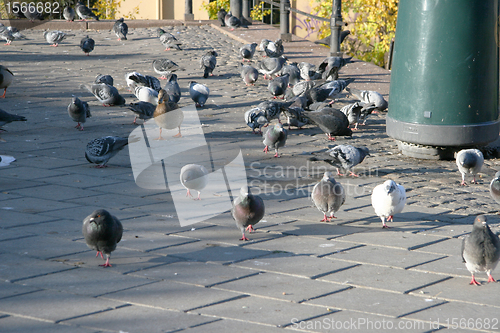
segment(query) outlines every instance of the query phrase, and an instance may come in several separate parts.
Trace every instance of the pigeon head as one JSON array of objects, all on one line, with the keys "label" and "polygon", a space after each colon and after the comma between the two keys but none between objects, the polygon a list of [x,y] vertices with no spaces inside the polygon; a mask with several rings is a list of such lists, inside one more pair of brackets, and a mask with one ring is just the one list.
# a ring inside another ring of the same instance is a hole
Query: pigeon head
[{"label": "pigeon head", "polygon": [[478,215],[474,221],[473,228],[478,229],[485,229],[489,228],[487,224],[487,220],[485,215]]},{"label": "pigeon head", "polygon": [[170,73],[166,75],[167,82],[173,82],[177,81],[177,77],[178,78],[176,74],[174,73]]},{"label": "pigeon head", "polygon": [[497,173],[496,171],[495,178],[495,179],[500,181],[500,171],[498,171]]},{"label": "pigeon head", "polygon": [[388,180],[384,182],[384,187],[387,192],[387,194],[389,194],[396,190],[397,186],[397,184],[392,180]]},{"label": "pigeon head", "polygon": [[116,21],[120,22],[124,22],[124,18],[121,18]]},{"label": "pigeon head", "polygon": [[207,51],[206,55],[211,56],[218,56],[217,52],[214,50],[210,50],[212,51]]},{"label": "pigeon head", "polygon": [[472,168],[476,165],[477,161],[477,158],[475,154],[471,153],[466,153],[462,155],[462,159],[459,161],[462,166],[468,169]]},{"label": "pigeon head", "polygon": [[361,161],[363,161],[363,159],[367,156],[371,156],[369,152],[369,149],[366,147],[360,147],[362,148],[357,148],[360,153],[361,157]]},{"label": "pigeon head", "polygon": [[333,173],[328,171],[326,172],[325,172],[323,176],[323,180],[328,181],[335,181],[333,175]]},{"label": "pigeon head", "polygon": [[109,212],[103,209],[98,209],[100,210],[95,210],[89,217],[89,222],[92,223],[99,225],[104,223],[104,221],[110,218],[111,218],[111,216]]}]

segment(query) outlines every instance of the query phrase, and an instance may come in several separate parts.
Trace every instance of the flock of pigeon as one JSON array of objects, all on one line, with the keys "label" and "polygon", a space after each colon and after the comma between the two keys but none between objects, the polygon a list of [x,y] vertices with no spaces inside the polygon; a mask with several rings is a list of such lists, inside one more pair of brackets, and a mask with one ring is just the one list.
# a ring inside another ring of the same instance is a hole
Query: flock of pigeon
[{"label": "flock of pigeon", "polygon": [[[284,55],[284,47],[281,40],[271,41],[263,38],[259,46],[264,58],[254,66],[250,66],[257,49],[258,43],[243,45],[239,50],[242,61],[240,68],[241,78],[246,85],[254,85],[260,74],[269,81],[268,90],[272,98],[245,112],[244,119],[253,132],[262,134],[265,153],[271,148],[275,150],[275,157],[279,157],[279,148],[284,147],[291,126],[299,128],[309,124],[318,126],[326,135],[329,140],[335,140],[335,136],[351,136],[361,122],[365,123],[370,113],[386,111],[388,104],[381,94],[375,91],[361,90],[347,87],[354,79],[339,79],[339,71],[351,58],[327,57],[318,67],[306,62],[290,63]],[[163,140],[162,129],[178,129],[178,133],[173,137],[182,138],[181,125],[185,117],[177,104],[182,96],[175,72],[183,68],[168,59],[153,60],[152,69],[167,83],[163,89],[158,78],[133,71],[125,75],[126,84],[140,102],[127,104],[114,85],[114,79],[109,75],[97,75],[93,84],[80,86],[95,96],[103,106],[125,106],[135,114],[134,125],[138,117],[144,121],[153,118],[160,131],[158,140]],[[489,282],[494,281],[491,273],[500,259],[500,239],[489,230],[485,216],[479,216],[474,223],[472,231],[463,241],[462,255],[467,268],[472,274],[471,284],[479,285],[474,276],[475,272],[486,271]],[[108,259],[122,237],[123,228],[119,220],[101,208],[85,218],[83,224],[83,233],[88,246],[107,258],[104,267],[111,266]],[[346,196],[342,183],[336,181],[332,172],[325,172],[323,177],[313,188],[311,194],[312,202],[323,215],[322,223],[330,221],[345,202]],[[403,211],[406,201],[405,188],[392,180],[388,180],[373,189],[371,200],[374,211],[381,219],[383,228],[389,228],[386,222],[393,221],[393,216]],[[253,226],[263,218],[265,211],[264,201],[245,185],[233,203],[232,215],[242,234],[241,240],[248,240],[244,231],[253,232]],[[86,159],[100,168],[106,166],[109,160],[129,143],[129,138],[108,136],[89,141],[85,151]],[[368,148],[338,145],[326,151],[328,158],[324,160],[337,168],[337,175],[342,175],[340,168],[351,176],[358,177],[351,169],[361,163],[369,153]],[[186,196],[192,197],[191,190],[198,191],[197,201],[208,182],[208,172],[202,165],[188,164],[181,169],[180,176],[181,183],[187,190]],[[466,185],[464,176],[470,173],[474,176],[480,172],[484,159],[482,153],[476,149],[465,149],[457,154],[456,163],[462,175],[462,185]],[[74,96],[67,108],[69,116],[77,123],[76,128],[84,131],[84,124],[91,115],[88,103]],[[198,107],[203,107],[208,98],[210,91],[206,85],[191,81],[189,85],[190,97]],[[205,78],[212,74],[217,65],[217,51],[209,50],[200,58],[200,67]],[[157,36],[166,49],[181,50],[182,41],[162,29],[157,29]],[[220,10],[218,17],[222,25],[233,29],[241,26],[241,22],[230,13]],[[25,38],[15,28],[0,26],[0,36],[9,44],[15,39]],[[4,88],[3,99],[14,75],[8,68],[0,65],[0,88]],[[69,35],[61,31],[45,31],[44,37],[54,48]],[[338,109],[333,106],[344,89],[359,100]],[[128,27],[122,18],[115,22],[112,30],[120,40],[127,40]],[[15,121],[26,121],[25,117],[11,114],[0,109],[0,126]],[[490,191],[493,198],[500,203],[500,171],[490,183]],[[98,18],[80,2],[76,5],[76,12],[82,20]],[[89,56],[96,43],[88,36],[82,39],[80,47]],[[75,11],[68,6],[64,9],[64,17],[70,21],[75,20]],[[15,160],[12,156],[0,156],[0,166],[7,165]],[[287,119],[288,129],[284,128],[280,118],[282,113]],[[277,124],[270,123],[277,119]]]}]

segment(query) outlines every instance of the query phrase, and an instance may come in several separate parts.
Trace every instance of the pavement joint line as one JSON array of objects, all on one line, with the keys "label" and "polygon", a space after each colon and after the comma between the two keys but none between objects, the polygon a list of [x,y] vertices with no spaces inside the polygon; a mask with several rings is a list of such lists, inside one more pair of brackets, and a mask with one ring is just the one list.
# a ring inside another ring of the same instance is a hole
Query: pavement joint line
[{"label": "pavement joint line", "polygon": [[261,271],[258,272],[249,274],[234,278],[227,280],[222,281],[213,283],[214,284],[206,285],[205,288],[211,288],[215,286],[219,286],[219,285],[236,281],[250,277],[256,276],[261,274],[265,274],[267,272]]},{"label": "pavement joint line", "polygon": [[345,288],[330,292],[315,296],[307,299],[303,299],[303,300],[296,302],[300,304],[306,302],[320,298],[338,293],[352,289],[354,289],[353,285]]},{"label": "pavement joint line", "polygon": [[[64,254],[51,257],[45,258],[45,260],[50,260],[57,259],[57,258],[69,256],[84,253],[90,252],[93,250],[88,249],[86,250],[82,250],[75,252],[70,253],[66,253]],[[32,257],[35,258],[41,258],[39,257]]]},{"label": "pavement joint line", "polygon": [[278,214],[282,214],[291,212],[299,210],[304,208],[308,208],[312,206],[309,205],[307,206],[298,208],[294,208],[287,210],[283,210],[285,211],[270,213],[266,215],[271,216]]},{"label": "pavement joint line", "polygon": [[[243,259],[242,259],[231,261],[225,262],[221,264],[224,266],[226,266],[237,263],[249,260],[252,260],[260,258],[274,253],[270,252],[272,251],[267,251],[271,253],[265,253],[260,255],[256,255],[256,256]],[[214,263],[214,262],[209,260],[208,262]]]},{"label": "pavement joint line", "polygon": [[430,263],[436,261],[450,257],[448,256],[442,256],[444,257],[440,257],[433,259],[420,263],[413,265],[405,267],[403,268],[406,270],[412,269],[416,267]]},{"label": "pavement joint line", "polygon": [[[252,245],[257,244],[264,242],[268,242],[267,241],[279,239],[285,237],[289,237],[289,235],[285,235],[280,233],[272,233],[268,231],[264,230],[261,231],[264,232],[262,233],[269,234],[269,237],[255,240],[246,241],[243,243],[238,244],[237,246],[243,248],[248,245]],[[255,229],[258,230],[260,229]]]},{"label": "pavement joint line", "polygon": [[[150,269],[155,268],[166,265],[171,264],[167,262],[164,263],[162,263],[152,266],[151,266],[140,268],[133,270],[128,271],[121,273],[124,275],[126,275],[137,272]],[[151,277],[147,277],[148,279],[152,279]],[[179,262],[178,260],[177,262]]]},{"label": "pavement joint line", "polygon": [[5,281],[13,283],[25,280],[43,276],[47,276],[49,275],[67,271],[79,268],[80,267],[73,266],[75,267],[68,267],[68,268],[52,272],[41,274],[25,277],[20,278],[11,280],[7,280]]},{"label": "pavement joint line", "polygon": [[403,294],[408,294],[414,291],[421,289],[437,284],[454,278],[452,276],[448,276],[446,277],[429,283],[403,292]]},{"label": "pavement joint line", "polygon": [[4,239],[0,240],[0,243],[5,241],[9,241],[22,239],[27,238],[36,237],[39,235],[27,235],[23,236],[19,236],[17,237]]},{"label": "pavement joint line", "polygon": [[324,254],[319,255],[315,256],[318,258],[323,258],[323,257],[332,255],[344,252],[355,249],[364,247],[367,245],[363,244],[358,244],[360,245],[357,245],[343,249],[339,250]]},{"label": "pavement joint line", "polygon": [[410,247],[406,248],[410,251],[416,250],[419,249],[426,247],[430,245],[436,244],[450,239],[452,238],[446,237],[445,238],[439,239],[432,241],[424,243]]},{"label": "pavement joint line", "polygon": [[[165,235],[178,237],[187,238],[192,238],[188,236],[176,235],[178,234],[192,231],[192,229],[188,229],[186,230],[182,230],[166,233],[165,234]],[[215,227],[218,225],[207,225],[209,226],[204,226],[195,228],[195,230],[197,230],[209,228]]]},{"label": "pavement joint line", "polygon": [[4,315],[0,315],[0,319],[6,318],[7,317],[11,317],[11,315],[5,314]]},{"label": "pavement joint line", "polygon": [[[363,266],[360,264],[354,264],[356,265],[349,266],[331,271],[320,274],[310,277],[310,279],[314,280],[319,279],[325,276],[337,273],[342,271],[360,266]],[[321,281],[326,281],[324,280],[323,280]],[[327,282],[332,282],[330,281],[329,281]]]},{"label": "pavement joint line", "polygon": [[[193,328],[194,328],[209,324],[225,320],[221,318],[217,318],[217,319],[210,321],[194,325],[188,327],[188,329]],[[168,333],[171,333],[183,331],[185,329],[179,329],[181,330],[168,331]]]},{"label": "pavement joint line", "polygon": [[0,313],[3,313],[15,318],[16,317],[20,318],[24,318],[32,320],[44,322],[53,324],[56,323],[52,320],[35,317],[24,315],[23,315],[16,313],[12,313],[4,311],[1,311]]},{"label": "pavement joint line", "polygon": [[115,307],[109,308],[88,313],[71,317],[55,321],[56,324],[58,324],[62,322],[75,319],[89,316],[102,313],[108,312],[113,310],[118,309],[125,307],[132,306],[132,304],[123,304]]},{"label": "pavement joint line", "polygon": [[371,204],[367,204],[365,205],[364,205],[356,207],[348,208],[344,209],[345,212],[349,212],[350,211],[364,208],[371,207]]},{"label": "pavement joint line", "polygon": [[161,282],[163,280],[152,280],[148,278],[143,278],[146,280],[148,280],[149,281],[143,284],[132,286],[125,288],[102,294],[93,296],[94,297],[98,298],[102,298],[106,299],[115,300],[114,298],[105,297],[108,295],[111,295],[115,293],[133,289],[139,287],[147,286],[148,285]]},{"label": "pavement joint line", "polygon": [[44,291],[45,289],[41,288],[43,289],[39,289],[26,292],[19,293],[2,297],[0,299],[5,299],[9,298],[14,297],[25,295],[37,292]]},{"label": "pavement joint line", "polygon": [[211,303],[199,306],[191,309],[183,310],[181,311],[185,313],[186,313],[215,305],[222,304],[228,302],[237,300],[249,297],[251,297],[250,295],[246,294],[242,294],[237,296]]},{"label": "pavement joint line", "polygon": [[[198,239],[194,239],[190,240],[186,240],[186,241],[182,243],[169,245],[152,249],[150,249],[142,251],[138,250],[141,252],[148,253],[150,252],[168,248],[178,246],[184,245],[197,242],[201,240]],[[131,250],[136,250],[138,249],[123,247]]]},{"label": "pavement joint line", "polygon": [[[334,310],[333,309],[331,310],[326,310],[329,312],[322,314],[302,319],[300,320],[305,322],[309,321],[326,316],[337,312],[341,312],[343,310],[338,309]],[[292,322],[281,325],[277,325],[278,328],[285,328],[294,324],[293,322]]]},{"label": "pavement joint line", "polygon": [[427,307],[414,311],[397,316],[396,318],[401,319],[399,318],[403,318],[406,316],[421,312],[435,307],[443,305],[449,303],[448,301],[445,301],[440,303],[431,305]]}]

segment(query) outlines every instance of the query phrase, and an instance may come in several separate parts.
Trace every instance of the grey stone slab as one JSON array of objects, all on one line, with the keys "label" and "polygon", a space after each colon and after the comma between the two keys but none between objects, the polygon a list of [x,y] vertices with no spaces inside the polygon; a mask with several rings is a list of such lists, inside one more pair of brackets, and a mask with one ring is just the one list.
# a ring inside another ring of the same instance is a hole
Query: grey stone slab
[{"label": "grey stone slab", "polygon": [[16,177],[2,177],[2,190],[4,191],[8,191],[16,189],[29,188],[30,188],[43,184],[42,180],[38,181],[19,179]]},{"label": "grey stone slab", "polygon": [[351,268],[358,264],[355,264],[337,261],[331,261],[327,259],[303,255],[295,255],[288,253],[282,253],[278,252],[271,255],[234,264],[231,266],[247,268],[254,270],[284,274],[300,277],[315,278]]},{"label": "grey stone slab", "polygon": [[[8,314],[40,319],[56,322],[75,317],[96,312],[115,308],[125,303],[108,300],[98,299],[93,297],[89,297],[60,292],[45,290],[3,299],[0,303],[0,311]],[[50,306],[39,306],[42,304],[50,304]]]},{"label": "grey stone slab", "polygon": [[470,225],[463,225],[458,223],[448,224],[443,226],[428,230],[423,230],[419,232],[419,234],[431,236],[444,237],[448,237],[452,238],[460,236],[471,232],[473,219],[472,219]]},{"label": "grey stone slab", "polygon": [[103,202],[98,202],[94,205],[76,206],[76,207],[53,210],[36,214],[39,215],[50,217],[53,219],[59,219],[77,221],[83,223],[84,218],[89,215],[95,210],[105,208],[111,214],[115,216],[120,220],[128,218],[133,218],[137,216],[141,216],[143,215],[136,212],[127,211],[119,209],[119,207],[115,208],[107,206],[105,201]]},{"label": "grey stone slab", "polygon": [[462,261],[461,256],[449,256],[444,258],[410,268],[410,270],[433,273],[451,276],[460,277],[470,277],[470,272],[466,269],[465,265]]},{"label": "grey stone slab", "polygon": [[58,219],[53,217],[44,216],[37,214],[23,213],[13,210],[14,207],[4,206],[6,207],[0,207],[0,226],[3,228],[9,228],[27,225],[56,220]]},{"label": "grey stone slab", "polygon": [[147,210],[147,207],[155,202],[146,198],[133,197],[128,195],[108,194],[103,194],[101,195],[95,195],[90,197],[86,197],[77,199],[66,200],[66,202],[81,205],[98,207],[103,205],[105,203],[107,208],[114,209],[121,209],[125,208],[141,206]]},{"label": "grey stone slab", "polygon": [[33,236],[35,237],[23,238],[3,241],[0,245],[2,246],[4,252],[18,255],[27,256],[40,259],[46,259],[88,251],[88,247],[80,243],[69,240],[47,236]]},{"label": "grey stone slab", "polygon": [[4,200],[15,199],[22,197],[21,195],[13,193],[7,192],[5,191],[0,193],[0,201]]},{"label": "grey stone slab", "polygon": [[[362,263],[392,267],[406,268],[432,261],[434,261],[445,256],[431,253],[422,253],[413,251],[409,251],[401,249],[378,246],[362,245],[362,244],[358,247],[353,247],[349,250],[333,254],[326,257],[331,259],[363,264]],[[353,243],[345,243],[349,245]]]},{"label": "grey stone slab", "polygon": [[194,228],[194,230],[212,227],[214,224],[209,224],[199,223],[195,225],[181,227],[179,223],[176,215],[172,214],[156,215],[150,215],[142,216],[134,210],[123,209],[125,210],[120,210],[120,214],[131,214],[140,215],[137,217],[126,217],[120,219],[124,228],[131,231],[154,232],[162,233],[168,235],[178,233],[183,236],[185,231],[185,236],[189,237],[189,232]]},{"label": "grey stone slab", "polygon": [[327,310],[319,307],[311,306],[284,301],[280,301],[264,298],[251,296],[206,307],[192,311],[200,314],[213,316],[219,313],[223,313],[225,318],[241,320],[247,321],[252,323],[256,323],[279,326],[282,326],[290,323],[292,318],[297,318],[298,320],[315,317],[325,314]]},{"label": "grey stone slab", "polygon": [[89,175],[77,174],[72,174],[68,175],[64,175],[52,177],[44,181],[48,182],[58,185],[70,186],[74,188],[86,188],[97,189],[102,186],[113,184],[123,183],[124,180],[115,179],[111,177],[101,177]]},{"label": "grey stone slab", "polygon": [[257,274],[254,270],[247,269],[230,266],[222,266],[218,264],[197,262],[191,262],[181,261],[162,266],[156,267],[132,273],[130,274],[153,279],[158,279],[178,282],[196,285],[197,286],[207,287],[229,281],[240,279],[247,276]]},{"label": "grey stone slab", "polygon": [[282,233],[287,235],[304,236],[312,237],[325,240],[347,235],[358,232],[362,232],[366,231],[365,229],[353,227],[338,225],[335,222],[337,221],[327,223],[323,222],[319,222],[319,218],[318,221],[314,223],[310,222],[305,222],[301,220],[293,223],[288,223],[281,228],[276,227],[274,230],[281,230]]},{"label": "grey stone slab", "polygon": [[450,256],[457,255],[461,255],[461,251],[462,239],[454,238],[450,238],[450,239],[423,247],[413,250],[416,252],[420,252],[431,253],[441,255],[446,255]]},{"label": "grey stone slab", "polygon": [[53,273],[70,269],[73,268],[60,264],[62,263],[51,262],[19,255],[8,253],[0,253],[0,277],[7,281],[16,281],[21,279]]},{"label": "grey stone slab", "polygon": [[235,293],[233,292],[202,287],[184,283],[177,283],[174,281],[161,281],[137,287],[131,289],[109,293],[101,297],[102,298],[125,302],[138,305],[157,308],[167,310],[172,310],[185,311],[202,307],[211,304],[224,302],[235,298],[241,296],[241,293]]},{"label": "grey stone slab", "polygon": [[198,333],[196,332],[205,333],[234,332],[257,333],[268,332],[272,333],[276,333],[283,332],[283,329],[267,325],[258,324],[246,322],[242,323],[241,321],[228,319],[221,319],[205,324],[187,329],[186,332],[193,333]]},{"label": "grey stone slab", "polygon": [[217,318],[213,318],[184,313],[176,311],[171,311],[154,308],[133,305],[116,309],[69,320],[67,323],[81,327],[90,328],[101,331],[127,332],[131,333],[135,332],[139,333],[146,332],[157,333],[170,332],[176,332],[194,326],[214,321]]},{"label": "grey stone slab", "polygon": [[320,297],[346,288],[345,287],[322,281],[313,280],[306,278],[273,273],[267,273],[261,272],[259,274],[217,285],[211,288],[248,294],[254,296],[266,297],[298,303],[308,299]]},{"label": "grey stone slab", "polygon": [[21,229],[18,228],[14,229],[3,229],[0,235],[0,242],[4,241],[13,240],[17,240],[17,239],[22,242],[21,239],[32,237],[37,235],[36,234],[29,230]]},{"label": "grey stone slab", "polygon": [[442,301],[432,300],[428,301],[424,298],[409,295],[399,294],[384,291],[361,288],[354,288],[336,293],[305,302],[308,304],[313,304],[331,308],[337,308],[347,310],[359,311],[365,313],[394,317],[419,310],[438,303],[442,303]]},{"label": "grey stone slab", "polygon": [[0,299],[3,298],[11,297],[23,294],[25,294],[41,290],[42,289],[30,286],[25,286],[20,284],[12,283],[7,281],[1,280],[0,283]]},{"label": "grey stone slab", "polygon": [[10,168],[2,172],[3,173],[2,178],[18,179],[23,180],[30,180],[34,179],[43,180],[48,177],[58,176],[65,175],[69,174],[71,172],[64,170],[49,170],[41,168],[33,167],[28,167],[21,166],[14,168]]},{"label": "grey stone slab", "polygon": [[166,235],[161,233],[136,231],[124,234],[120,243],[120,247],[127,249],[139,251],[146,252],[154,251],[160,249],[184,244],[192,242],[197,242],[198,240],[189,238],[172,236],[173,235]]},{"label": "grey stone slab", "polygon": [[29,332],[46,333],[50,333],[69,332],[69,331],[77,333],[96,333],[98,332],[94,329],[74,326],[60,323],[56,324],[30,318],[13,316],[8,316],[8,317],[0,319],[0,324],[3,333],[22,333]]},{"label": "grey stone slab", "polygon": [[69,220],[60,220],[49,222],[43,222],[32,224],[14,227],[7,230],[21,230],[26,232],[30,232],[40,236],[44,236],[59,237],[69,240],[73,240],[82,237],[82,225],[81,221]]},{"label": "grey stone slab", "polygon": [[30,197],[52,200],[62,201],[63,200],[68,200],[77,198],[81,198],[99,195],[101,193],[88,189],[81,189],[72,187],[57,185],[46,185],[44,186],[38,186],[33,188],[13,190],[12,192],[23,196]]},{"label": "grey stone slab", "polygon": [[24,213],[38,213],[56,210],[61,209],[77,207],[79,205],[77,204],[58,201],[35,198],[23,197],[25,198],[14,199],[2,201],[2,207],[8,207],[13,210],[17,212]]}]

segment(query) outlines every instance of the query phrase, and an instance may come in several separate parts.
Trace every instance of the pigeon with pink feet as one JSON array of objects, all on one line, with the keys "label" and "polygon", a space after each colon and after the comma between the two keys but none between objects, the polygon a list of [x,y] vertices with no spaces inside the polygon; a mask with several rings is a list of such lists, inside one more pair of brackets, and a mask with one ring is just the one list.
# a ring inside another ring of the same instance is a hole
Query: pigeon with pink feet
[{"label": "pigeon with pink feet", "polygon": [[242,238],[240,240],[248,241],[249,240],[245,235],[245,230],[250,232],[254,231],[253,226],[257,224],[263,217],[265,213],[265,208],[264,203],[261,197],[252,194],[247,186],[243,186],[240,190],[239,197],[235,199],[233,203],[232,214],[237,226],[240,230],[242,234]]},{"label": "pigeon with pink feet", "polygon": [[340,169],[343,169],[344,171],[348,171],[350,176],[358,177],[360,176],[351,171],[353,167],[359,164],[363,161],[365,157],[369,155],[369,149],[365,147],[358,148],[350,145],[339,145],[327,151],[330,157],[329,159],[325,159],[325,162],[329,163],[337,168],[337,175],[344,176],[340,173]]},{"label": "pigeon with pink feet", "polygon": [[384,228],[390,228],[385,224],[386,220],[393,222],[393,215],[401,213],[406,203],[406,195],[405,188],[392,180],[388,180],[381,184],[377,185],[374,189],[371,196],[371,202],[377,216],[380,216]]},{"label": "pigeon with pink feet", "polygon": [[336,218],[334,215],[340,208],[344,204],[346,197],[344,189],[340,183],[336,182],[331,172],[325,172],[323,178],[314,187],[311,194],[311,198],[317,209],[321,211],[324,215],[322,222],[329,222],[332,218]]},{"label": "pigeon with pink feet", "polygon": [[108,161],[120,151],[129,143],[129,139],[120,137],[110,136],[105,136],[107,137],[98,138],[91,141],[87,143],[85,154],[86,159],[91,163],[97,164],[96,168],[103,168],[107,167]]},{"label": "pigeon with pink feet", "polygon": [[202,165],[194,164],[187,164],[181,168],[180,175],[180,179],[181,183],[187,190],[186,197],[192,197],[190,190],[194,190],[198,191],[198,196],[193,200],[200,200],[201,190],[205,188],[208,182],[208,172],[206,168]]},{"label": "pigeon with pink feet", "polygon": [[465,176],[467,174],[472,174],[473,176],[472,184],[477,184],[476,175],[481,171],[484,161],[484,157],[481,151],[477,149],[463,149],[458,152],[456,156],[456,163],[460,172],[462,176],[462,180],[461,185],[466,187]]},{"label": "pigeon with pink feet", "polygon": [[282,127],[284,126],[280,123],[267,127],[267,131],[263,135],[264,138],[263,143],[265,145],[264,152],[267,153],[270,147],[275,149],[275,153],[274,157],[279,157],[278,148],[285,146],[287,137],[287,130]]},{"label": "pigeon with pink feet", "polygon": [[82,102],[78,97],[73,97],[71,102],[68,106],[67,110],[70,117],[73,121],[77,122],[76,128],[82,131],[84,130],[83,124],[86,122],[86,118],[90,118],[91,116],[90,110],[87,102]]}]

